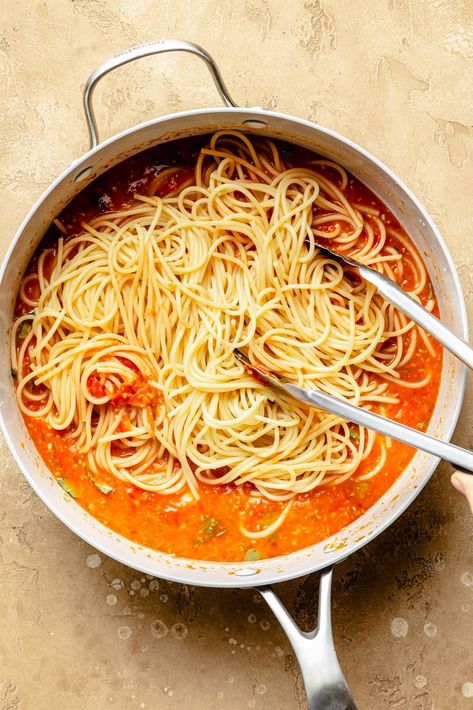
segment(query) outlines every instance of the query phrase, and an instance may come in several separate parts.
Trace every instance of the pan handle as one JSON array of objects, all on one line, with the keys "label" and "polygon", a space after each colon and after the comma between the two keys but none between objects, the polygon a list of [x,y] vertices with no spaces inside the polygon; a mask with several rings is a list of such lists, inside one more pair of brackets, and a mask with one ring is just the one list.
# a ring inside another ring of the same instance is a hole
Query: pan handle
[{"label": "pan handle", "polygon": [[319,585],[318,626],[310,633],[302,632],[271,587],[265,586],[257,588],[277,618],[289,639],[299,662],[306,690],[310,710],[356,710],[356,706],[338,661],[333,640],[331,622],[331,593],[332,567],[322,570]]},{"label": "pan handle", "polygon": [[230,95],[218,68],[211,56],[201,47],[191,42],[180,40],[158,40],[158,41],[142,44],[119,53],[101,64],[89,77],[84,88],[83,101],[90,142],[90,149],[96,147],[99,142],[97,124],[92,103],[93,90],[100,79],[113,70],[134,60],[156,54],[179,51],[191,53],[199,57],[205,62],[215,84],[220,96],[227,107],[237,107]]}]

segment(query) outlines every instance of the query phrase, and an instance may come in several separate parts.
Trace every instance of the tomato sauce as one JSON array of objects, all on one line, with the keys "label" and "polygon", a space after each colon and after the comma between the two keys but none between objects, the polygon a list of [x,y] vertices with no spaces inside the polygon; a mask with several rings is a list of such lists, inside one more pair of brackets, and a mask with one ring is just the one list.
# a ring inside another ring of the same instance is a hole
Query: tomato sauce
[{"label": "tomato sauce", "polygon": [[[228,562],[284,555],[323,540],[357,519],[387,491],[413,458],[415,449],[393,441],[387,451],[387,460],[382,470],[369,481],[357,481],[354,477],[339,485],[321,488],[296,497],[287,516],[276,532],[265,538],[252,540],[241,533],[240,524],[250,531],[268,527],[282,512],[284,505],[270,500],[251,498],[248,491],[240,492],[232,485],[199,485],[200,498],[196,500],[186,491],[171,495],[162,495],[146,491],[104,472],[94,477],[90,476],[85,459],[66,434],[55,431],[42,419],[25,417],[26,424],[40,456],[68,494],[102,523],[134,542],[178,557]],[[184,169],[170,177],[167,185],[160,185],[160,194],[178,189],[180,182],[186,180],[197,155],[208,137],[199,137],[149,149],[125,161],[98,178],[68,205],[59,218],[69,237],[80,232],[80,224],[102,212],[129,206],[136,192],[144,194],[163,167],[175,166]],[[384,415],[423,431],[427,428],[438,395],[442,366],[442,348],[432,341],[435,353],[431,355],[419,338],[415,354],[400,374],[404,380],[420,381],[431,372],[430,384],[417,389],[407,389],[389,382],[388,393],[398,395],[399,404],[384,405]],[[378,209],[385,224],[407,236],[393,215],[362,183],[351,176],[345,194],[351,201]],[[116,406],[137,398],[145,403],[148,396],[147,383],[136,378],[117,393]],[[314,158],[314,154],[280,143],[281,154],[299,166]],[[34,272],[39,252],[47,246],[53,246],[60,231],[53,224],[26,272]],[[379,449],[377,445],[358,469],[357,476],[367,472],[378,462]],[[88,384],[90,391],[98,397],[104,395],[100,379],[92,376]],[[429,282],[420,297],[424,304],[433,295]],[[401,284],[409,287],[410,273],[405,273]],[[17,315],[24,311],[20,300],[16,309]]]}]

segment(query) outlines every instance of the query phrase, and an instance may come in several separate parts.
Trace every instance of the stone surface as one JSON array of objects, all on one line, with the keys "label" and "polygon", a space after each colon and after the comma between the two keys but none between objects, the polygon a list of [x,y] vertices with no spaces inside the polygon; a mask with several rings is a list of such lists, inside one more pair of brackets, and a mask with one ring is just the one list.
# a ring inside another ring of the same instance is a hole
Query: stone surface
[{"label": "stone surface", "polygon": [[[73,0],[4,0],[1,7],[0,59],[2,107],[0,201],[2,254],[30,205],[66,165],[86,149],[87,139],[81,108],[81,88],[90,71],[108,56],[139,42],[168,37],[192,39],[213,53],[236,100],[243,105],[262,105],[313,119],[352,138],[390,165],[426,204],[448,242],[463,284],[471,318],[473,301],[473,150],[472,109],[473,5],[467,0],[359,0],[354,3],[331,0],[286,2],[282,0]],[[5,710],[80,710],[146,708],[173,709],[306,708],[304,692],[296,660],[278,624],[253,592],[193,589],[150,579],[99,555],[65,528],[31,492],[2,443],[0,450],[0,709]],[[360,708],[460,709],[473,707],[473,521],[464,502],[448,485],[449,466],[443,465],[411,508],[390,529],[335,570],[334,629],[340,659]],[[204,67],[191,58],[173,55],[142,61],[118,71],[97,90],[97,112],[103,136],[165,112],[218,103]],[[314,608],[316,579],[284,584],[281,593],[301,624],[311,624]],[[473,446],[472,390],[470,386],[455,439],[460,445]]]}]

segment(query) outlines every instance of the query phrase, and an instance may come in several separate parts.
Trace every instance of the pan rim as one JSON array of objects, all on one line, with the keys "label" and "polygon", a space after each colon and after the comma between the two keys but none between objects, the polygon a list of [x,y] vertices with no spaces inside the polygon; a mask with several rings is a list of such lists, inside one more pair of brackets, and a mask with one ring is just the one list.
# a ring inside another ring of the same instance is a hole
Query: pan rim
[{"label": "pan rim", "polygon": [[[251,567],[248,563],[230,563],[193,560],[161,554],[171,562],[168,574],[164,565],[156,572],[156,563],[151,560],[147,568],[144,555],[139,558],[140,564],[133,564],[133,560],[112,552],[104,544],[106,539],[95,534],[92,527],[78,529],[77,524],[55,507],[54,502],[40,486],[31,465],[27,465],[26,458],[10,433],[3,405],[0,409],[0,427],[13,458],[28,482],[36,493],[56,517],[78,536],[96,549],[119,562],[137,570],[177,582],[198,586],[222,588],[252,587],[262,584],[272,584],[290,580],[319,570],[339,562],[358,550],[383,532],[408,508],[430,479],[439,462],[437,457],[427,463],[421,480],[403,500],[384,516],[383,521],[361,540],[349,544],[349,548],[332,553],[326,564],[311,562],[310,558],[297,560],[296,569],[289,569],[280,573],[264,572],[265,563],[274,565],[301,554],[301,550],[280,557],[259,561],[260,573],[246,577],[228,573],[224,580],[212,581],[209,569],[209,580],[196,579],[192,572],[192,567],[210,566],[221,571],[244,569]],[[330,129],[293,115],[256,108],[226,108],[218,107],[177,112],[133,126],[105,140],[73,161],[43,193],[36,201],[20,225],[3,259],[0,271],[0,285],[2,285],[12,254],[18,247],[24,231],[48,195],[89,160],[106,148],[120,142],[124,138],[178,118],[191,118],[198,115],[215,116],[232,113],[242,119],[270,117],[318,131],[341,143],[362,156],[391,179],[421,214],[428,228],[432,231],[447,263],[455,290],[455,301],[460,318],[456,325],[460,336],[466,339],[468,335],[468,326],[466,306],[458,274],[447,246],[439,230],[425,208],[407,185],[384,163],[350,139]],[[455,404],[446,429],[445,439],[450,440],[458,420],[465,393],[467,369],[464,365],[461,370],[460,384]],[[191,568],[183,566],[171,567],[174,559]],[[117,535],[120,539],[132,544],[127,538]],[[309,552],[313,546],[304,549]]]}]

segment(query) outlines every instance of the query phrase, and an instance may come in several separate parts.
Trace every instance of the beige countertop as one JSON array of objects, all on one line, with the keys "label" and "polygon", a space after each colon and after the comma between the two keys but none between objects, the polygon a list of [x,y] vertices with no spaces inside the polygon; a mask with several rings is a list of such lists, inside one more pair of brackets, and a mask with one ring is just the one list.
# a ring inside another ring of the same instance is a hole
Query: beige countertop
[{"label": "beige countertop", "polygon": [[[136,43],[167,37],[195,40],[215,55],[233,96],[242,105],[260,105],[307,117],[346,135],[382,159],[401,176],[425,204],[442,231],[457,265],[473,324],[473,4],[467,0],[316,0],[291,2],[277,0],[4,0],[1,9],[0,47],[2,111],[0,184],[1,248],[2,256],[22,218],[35,200],[64,167],[86,150],[87,138],[81,108],[81,88],[90,71],[105,58]],[[32,492],[1,443],[0,556],[0,710],[174,709],[306,708],[302,682],[292,650],[270,612],[251,591],[201,590],[149,579],[97,553],[63,526]],[[473,523],[464,501],[449,487],[449,467],[443,464],[411,508],[388,531],[336,569],[334,592],[334,631],[340,660],[361,709],[460,709],[473,707]],[[97,90],[97,114],[103,135],[171,111],[217,104],[216,94],[202,65],[191,57],[167,56],[145,60],[120,70]],[[282,594],[300,623],[308,623],[313,613],[316,578],[284,584]],[[473,447],[471,384],[455,438],[457,443]]]}]

